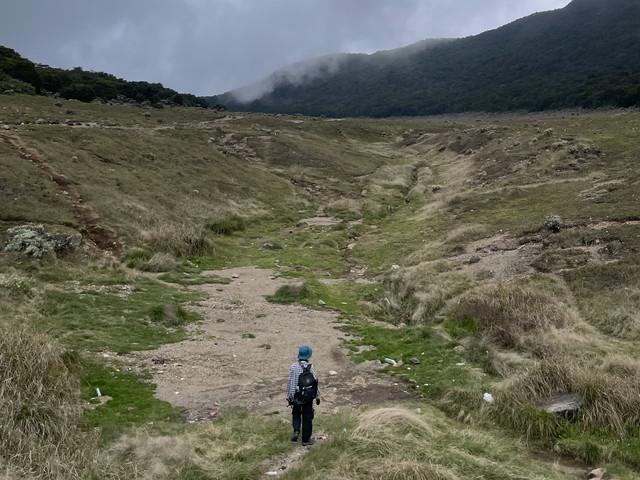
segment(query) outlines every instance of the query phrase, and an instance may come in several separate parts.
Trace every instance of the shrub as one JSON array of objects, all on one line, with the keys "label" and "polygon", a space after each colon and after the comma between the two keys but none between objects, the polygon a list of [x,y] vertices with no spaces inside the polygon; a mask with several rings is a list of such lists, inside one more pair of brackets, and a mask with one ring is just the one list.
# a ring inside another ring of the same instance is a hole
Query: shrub
[{"label": "shrub", "polygon": [[546,217],[543,225],[544,229],[548,230],[555,233],[559,232],[563,227],[564,229],[564,224],[560,216],[556,215],[551,215]]},{"label": "shrub", "polygon": [[477,324],[478,332],[484,336],[489,341],[499,346],[509,348],[522,347],[526,336],[532,334],[538,334],[553,327],[562,328],[573,320],[572,311],[549,293],[529,287],[512,284],[499,284],[481,289],[463,297],[452,310],[452,318],[461,324],[473,319]]},{"label": "shrub", "polygon": [[215,249],[212,240],[207,236],[206,232],[203,228],[191,225],[184,224],[180,225],[163,225],[145,234],[148,243],[153,251],[172,254],[177,257],[197,255],[200,256],[208,256],[213,254]]},{"label": "shrub", "polygon": [[274,295],[266,296],[267,300],[274,303],[282,303],[287,304],[306,299],[310,299],[314,296],[312,292],[304,283],[299,285],[285,285],[279,288]]},{"label": "shrub", "polygon": [[149,312],[149,319],[154,323],[163,325],[169,328],[180,326],[188,323],[188,313],[180,306],[166,304],[168,305],[158,305],[151,308]]},{"label": "shrub", "polygon": [[76,251],[81,247],[82,237],[79,233],[71,234],[46,232],[43,225],[23,225],[10,228],[5,232],[5,252],[19,252],[30,258],[39,259],[49,256],[58,256],[67,254]]},{"label": "shrub", "polygon": [[234,215],[210,223],[205,227],[217,234],[230,235],[234,232],[239,231],[244,231],[246,228],[246,223],[244,219],[236,215]]}]

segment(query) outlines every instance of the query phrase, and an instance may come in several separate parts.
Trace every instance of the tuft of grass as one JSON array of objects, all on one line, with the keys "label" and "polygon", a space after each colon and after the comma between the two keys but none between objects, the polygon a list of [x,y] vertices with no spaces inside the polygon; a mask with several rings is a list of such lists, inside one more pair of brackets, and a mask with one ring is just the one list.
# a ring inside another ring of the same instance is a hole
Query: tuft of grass
[{"label": "tuft of grass", "polygon": [[451,318],[461,325],[470,325],[491,342],[501,347],[512,348],[521,348],[525,343],[525,339],[532,335],[538,335],[553,328],[562,328],[571,324],[575,318],[570,309],[555,297],[549,293],[514,283],[504,283],[483,288],[475,291],[461,298],[456,306],[451,310]]},{"label": "tuft of grass", "polygon": [[206,225],[206,228],[217,234],[224,235],[230,235],[235,232],[242,231],[246,230],[246,223],[245,219],[237,215],[233,215],[222,219],[211,222]]},{"label": "tuft of grass", "polygon": [[310,289],[304,284],[299,285],[284,285],[277,290],[274,295],[266,296],[267,301],[274,303],[288,304],[312,299],[313,295]]},{"label": "tuft of grass", "polygon": [[324,478],[347,478],[356,480],[373,478],[407,480],[413,479],[428,480],[451,480],[476,477],[500,479],[517,478],[527,480],[541,478],[558,480],[569,478],[550,465],[532,460],[525,446],[519,441],[493,430],[487,431],[465,426],[446,418],[443,413],[432,407],[421,405],[419,412],[409,405],[401,407],[387,407],[345,411],[340,414],[319,419],[316,423],[328,433],[328,439],[321,442],[305,456],[299,468],[285,473],[282,478],[286,480],[318,480]]},{"label": "tuft of grass", "polygon": [[255,334],[251,333],[244,333],[243,335],[242,333],[242,338],[245,339],[251,339],[256,338]]},{"label": "tuft of grass", "polygon": [[3,324],[0,328],[0,383],[2,387],[2,401],[0,405],[0,447],[3,458],[2,464],[15,469],[25,475],[15,478],[79,479],[86,473],[96,445],[96,437],[77,428],[81,417],[79,402],[79,391],[81,371],[77,354],[62,349],[47,337],[23,325],[10,326]]},{"label": "tuft of grass", "polygon": [[206,232],[202,227],[186,224],[164,224],[146,232],[145,237],[150,249],[156,252],[168,253],[177,257],[200,256],[211,256],[215,251],[213,241],[208,237]]}]

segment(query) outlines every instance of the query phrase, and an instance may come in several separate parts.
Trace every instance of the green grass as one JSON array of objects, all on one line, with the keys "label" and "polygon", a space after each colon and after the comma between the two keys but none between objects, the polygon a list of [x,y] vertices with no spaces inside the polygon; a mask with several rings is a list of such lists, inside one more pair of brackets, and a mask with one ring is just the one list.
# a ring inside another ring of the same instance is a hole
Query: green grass
[{"label": "green grass", "polygon": [[[82,396],[83,400],[95,405],[95,409],[86,409],[83,416],[83,427],[87,429],[98,427],[102,429],[102,441],[106,443],[115,440],[117,436],[133,426],[139,426],[157,422],[178,422],[181,418],[181,409],[174,408],[167,402],[156,399],[154,395],[156,388],[155,384],[148,382],[151,378],[150,374],[146,372],[137,374],[126,370],[126,367],[107,367],[88,360],[84,364],[85,376],[83,381]],[[113,398],[108,403],[101,405],[96,401],[96,388],[100,389],[101,394]],[[146,382],[137,382],[141,378]]]},{"label": "green grass", "polygon": [[[41,308],[42,318],[37,327],[58,339],[69,348],[96,351],[108,349],[124,352],[157,348],[161,344],[176,342],[185,338],[185,331],[175,324],[168,330],[164,324],[164,316],[160,320],[160,325],[153,323],[164,304],[174,305],[201,299],[203,294],[195,292],[182,292],[147,279],[138,279],[133,285],[131,293],[123,297],[116,294],[119,292],[102,293],[92,290],[81,292],[53,290],[45,290]],[[183,312],[181,323],[197,321],[202,317],[192,312]]]},{"label": "green grass", "polygon": [[[367,360],[380,360],[383,371],[400,377],[415,389],[415,393],[427,399],[439,399],[451,389],[466,389],[476,392],[478,400],[482,398],[483,388],[496,379],[494,375],[479,374],[471,370],[475,367],[480,368],[486,367],[486,360],[477,351],[471,350],[459,354],[453,349],[460,344],[456,341],[445,341],[435,334],[431,327],[413,327],[393,329],[352,321],[344,330],[358,338],[343,342],[351,351],[350,357],[356,362]],[[357,353],[359,345],[373,345],[375,349]],[[386,357],[405,364],[395,367],[385,362]],[[417,366],[410,362],[410,358],[417,358],[420,362]],[[486,354],[490,356],[490,348]]]}]

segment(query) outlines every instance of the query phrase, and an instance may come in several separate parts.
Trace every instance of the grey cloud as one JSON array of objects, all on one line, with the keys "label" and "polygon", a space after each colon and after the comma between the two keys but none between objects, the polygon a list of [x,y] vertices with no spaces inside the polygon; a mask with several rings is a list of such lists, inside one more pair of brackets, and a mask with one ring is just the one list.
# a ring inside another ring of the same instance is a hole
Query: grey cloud
[{"label": "grey cloud", "polygon": [[536,0],[515,2],[511,0],[459,0],[192,0],[112,0],[108,2],[81,0],[20,0],[4,5],[0,25],[0,44],[13,48],[26,57],[38,62],[65,68],[80,66],[89,70],[105,71],[126,79],[159,82],[177,90],[203,95],[219,93],[257,82],[277,70],[297,62],[340,52],[372,52],[406,45],[426,38],[467,36],[498,26],[536,11],[564,7],[570,0]]}]

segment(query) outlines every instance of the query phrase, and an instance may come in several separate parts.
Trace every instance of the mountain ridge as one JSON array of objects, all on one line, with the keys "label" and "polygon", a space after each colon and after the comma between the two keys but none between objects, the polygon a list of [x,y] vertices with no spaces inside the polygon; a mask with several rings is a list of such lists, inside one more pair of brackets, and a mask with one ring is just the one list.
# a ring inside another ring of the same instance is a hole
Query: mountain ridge
[{"label": "mountain ridge", "polygon": [[211,97],[205,97],[211,104],[222,103],[232,110],[310,115],[382,117],[387,116],[405,116],[473,111],[544,110],[578,107],[593,108],[608,106],[625,107],[640,105],[640,0],[597,2],[590,0],[575,0],[562,9],[536,13],[479,35],[439,42],[427,49],[417,49],[412,45],[395,50],[397,55],[379,52],[370,55],[356,54],[345,58],[337,70],[328,75],[315,76],[306,82],[280,82],[260,98],[243,102],[236,99],[235,90]]}]

